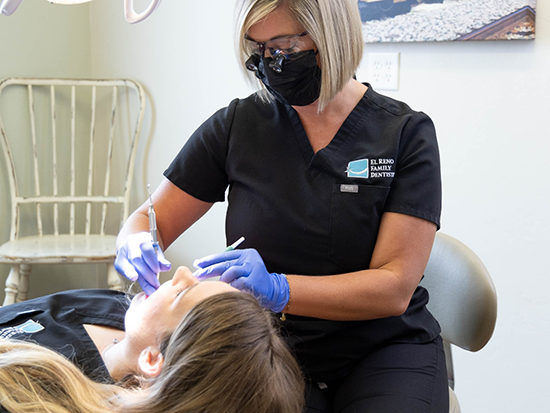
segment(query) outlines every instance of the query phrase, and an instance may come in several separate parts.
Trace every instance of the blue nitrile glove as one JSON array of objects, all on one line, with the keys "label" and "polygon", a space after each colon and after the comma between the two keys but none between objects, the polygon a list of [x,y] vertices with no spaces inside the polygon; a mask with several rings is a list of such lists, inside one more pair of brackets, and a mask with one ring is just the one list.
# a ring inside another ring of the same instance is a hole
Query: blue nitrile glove
[{"label": "blue nitrile glove", "polygon": [[194,274],[199,280],[219,276],[221,280],[238,289],[251,292],[257,296],[261,305],[275,312],[282,312],[289,300],[289,287],[285,274],[272,273],[268,272],[260,255],[255,249],[239,249],[212,255],[196,260],[193,265],[199,269]]},{"label": "blue nitrile glove", "polygon": [[170,270],[171,264],[164,256],[161,249],[158,247],[158,255],[153,246],[153,240],[150,232],[138,232],[140,233],[131,234],[126,238],[122,247],[117,250],[117,255],[115,261],[115,267],[118,272],[130,280],[135,281],[137,280],[145,294],[149,296],[159,288],[160,284],[157,275],[158,273]]}]

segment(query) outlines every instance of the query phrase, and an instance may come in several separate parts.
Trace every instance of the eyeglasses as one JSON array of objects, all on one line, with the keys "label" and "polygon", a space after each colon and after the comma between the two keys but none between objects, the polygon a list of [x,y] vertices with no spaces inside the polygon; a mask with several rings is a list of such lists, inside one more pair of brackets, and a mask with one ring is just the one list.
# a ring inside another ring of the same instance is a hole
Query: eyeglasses
[{"label": "eyeglasses", "polygon": [[269,51],[272,56],[278,51],[288,54],[296,53],[305,49],[306,45],[305,41],[301,39],[309,33],[304,32],[300,34],[279,37],[265,42],[257,42],[245,36],[245,39],[251,53],[264,57],[265,51]]},{"label": "eyeglasses", "polygon": [[284,36],[270,40],[266,42],[257,42],[247,37],[245,39],[249,49],[252,54],[246,63],[247,70],[257,71],[260,58],[265,56],[266,49],[270,54],[272,59],[268,66],[277,73],[282,73],[282,68],[284,61],[289,60],[300,55],[306,50],[307,46],[305,41],[301,39],[309,33],[305,32],[295,35]]}]

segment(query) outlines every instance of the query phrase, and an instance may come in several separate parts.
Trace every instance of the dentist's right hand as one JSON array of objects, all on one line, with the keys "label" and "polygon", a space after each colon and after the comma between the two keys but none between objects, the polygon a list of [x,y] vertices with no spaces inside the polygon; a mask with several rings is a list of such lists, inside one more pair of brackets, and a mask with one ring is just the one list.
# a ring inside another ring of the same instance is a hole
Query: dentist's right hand
[{"label": "dentist's right hand", "polygon": [[139,232],[127,236],[123,244],[117,251],[115,262],[115,267],[118,272],[130,280],[135,281],[137,280],[146,295],[150,295],[158,289],[160,285],[157,273],[170,270],[171,264],[164,256],[160,247],[157,252],[153,246],[153,240],[150,232]]},{"label": "dentist's right hand", "polygon": [[239,250],[226,251],[195,260],[193,265],[199,269],[194,274],[197,279],[201,280],[220,275],[220,281],[228,283],[239,290],[252,292],[259,300],[260,305],[277,313],[282,312],[290,301],[290,289],[286,275],[277,273],[269,273],[260,254],[254,249],[237,249]]}]

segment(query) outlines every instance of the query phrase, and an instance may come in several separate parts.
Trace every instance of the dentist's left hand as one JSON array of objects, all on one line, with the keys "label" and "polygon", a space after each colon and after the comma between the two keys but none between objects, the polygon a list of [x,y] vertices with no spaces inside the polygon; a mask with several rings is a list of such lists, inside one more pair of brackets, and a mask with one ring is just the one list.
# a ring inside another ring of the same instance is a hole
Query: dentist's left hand
[{"label": "dentist's left hand", "polygon": [[131,281],[137,280],[145,294],[149,296],[159,288],[160,284],[157,273],[170,270],[171,264],[164,256],[161,250],[158,248],[158,256],[153,244],[153,240],[150,232],[139,232],[127,236],[123,244],[117,251],[115,262],[115,267],[119,273],[123,275]]},{"label": "dentist's left hand", "polygon": [[289,287],[288,282],[284,274],[272,273],[268,272],[260,255],[255,249],[238,249],[235,250],[212,255],[196,260],[193,265],[199,269],[193,274],[200,280],[220,276],[220,280],[242,291],[249,291],[256,295],[261,305],[275,312],[282,312],[289,301]]}]

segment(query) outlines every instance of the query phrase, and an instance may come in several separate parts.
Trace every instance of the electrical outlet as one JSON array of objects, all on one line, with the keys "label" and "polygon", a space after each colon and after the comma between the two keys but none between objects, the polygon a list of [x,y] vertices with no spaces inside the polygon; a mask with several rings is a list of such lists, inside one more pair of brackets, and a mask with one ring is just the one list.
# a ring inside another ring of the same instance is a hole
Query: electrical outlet
[{"label": "electrical outlet", "polygon": [[399,53],[368,53],[368,82],[372,85],[374,89],[381,90],[399,90]]}]

